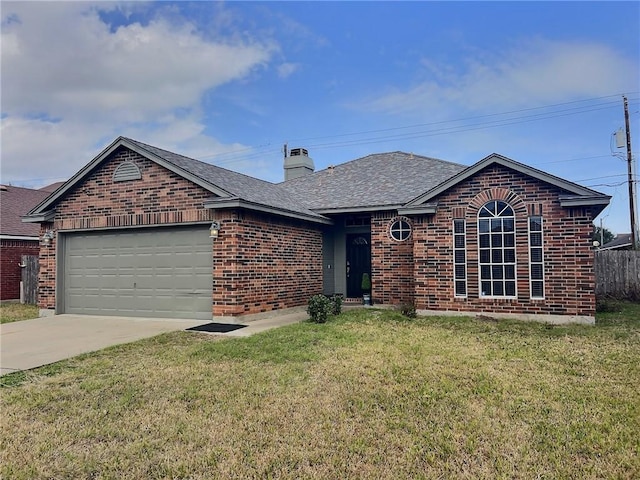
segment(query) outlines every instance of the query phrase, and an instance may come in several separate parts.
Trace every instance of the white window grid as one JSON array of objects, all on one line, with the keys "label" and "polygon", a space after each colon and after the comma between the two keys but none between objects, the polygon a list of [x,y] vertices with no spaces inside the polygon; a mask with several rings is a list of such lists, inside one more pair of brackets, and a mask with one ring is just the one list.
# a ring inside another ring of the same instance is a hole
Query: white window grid
[{"label": "white window grid", "polygon": [[467,268],[466,261],[467,257],[466,250],[466,225],[464,219],[453,219],[453,253],[454,273],[453,277],[454,289],[454,297],[464,298],[467,297]]},{"label": "white window grid", "polygon": [[389,228],[389,234],[393,240],[400,242],[408,240],[410,237],[412,232],[412,228],[410,222],[405,218],[398,218],[394,219]]},{"label": "white window grid", "polygon": [[544,271],[544,247],[543,220],[542,216],[533,216],[529,218],[529,272],[530,298],[535,299],[544,299],[545,284]]},{"label": "white window grid", "polygon": [[478,236],[479,292],[481,298],[517,298],[517,283],[516,274],[517,268],[515,238],[515,216],[512,207],[505,202],[495,200],[487,203],[478,212]]}]

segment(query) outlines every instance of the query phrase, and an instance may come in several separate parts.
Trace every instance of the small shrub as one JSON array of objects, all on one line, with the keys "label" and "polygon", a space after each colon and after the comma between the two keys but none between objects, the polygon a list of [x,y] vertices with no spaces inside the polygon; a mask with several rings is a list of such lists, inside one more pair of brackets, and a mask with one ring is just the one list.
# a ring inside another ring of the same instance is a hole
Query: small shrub
[{"label": "small shrub", "polygon": [[312,322],[317,323],[325,323],[328,317],[332,312],[333,308],[331,300],[326,295],[318,294],[313,296],[309,299],[307,311]]},{"label": "small shrub", "polygon": [[331,309],[331,314],[334,315],[339,315],[341,312],[342,304],[343,300],[342,296],[338,294],[335,294],[330,297]]},{"label": "small shrub", "polygon": [[415,305],[412,303],[407,302],[409,303],[404,303],[400,305],[399,305],[398,309],[402,315],[408,318],[416,318],[417,314]]},{"label": "small shrub", "polygon": [[336,294],[329,296],[321,294],[312,296],[308,303],[307,313],[308,313],[312,321],[316,323],[325,323],[329,316],[334,315],[339,315],[341,312],[343,299],[341,294]]}]

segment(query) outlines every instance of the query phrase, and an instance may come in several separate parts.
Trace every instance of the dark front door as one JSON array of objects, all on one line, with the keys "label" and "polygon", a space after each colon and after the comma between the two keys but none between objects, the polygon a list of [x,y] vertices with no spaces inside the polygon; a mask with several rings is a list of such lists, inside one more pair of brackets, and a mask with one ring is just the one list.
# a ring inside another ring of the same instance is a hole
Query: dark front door
[{"label": "dark front door", "polygon": [[361,287],[362,277],[364,273],[371,274],[371,258],[370,233],[363,233],[361,234],[349,234],[346,239],[347,241],[346,255],[347,261],[347,297],[352,298],[361,297],[363,292]]}]

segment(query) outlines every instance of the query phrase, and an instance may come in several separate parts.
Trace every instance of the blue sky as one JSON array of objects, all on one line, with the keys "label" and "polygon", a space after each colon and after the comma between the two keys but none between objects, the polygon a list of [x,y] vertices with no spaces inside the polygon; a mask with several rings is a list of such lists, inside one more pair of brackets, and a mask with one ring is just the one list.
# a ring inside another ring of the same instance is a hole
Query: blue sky
[{"label": "blue sky", "polygon": [[1,182],[34,187],[69,178],[120,134],[272,182],[282,181],[282,145],[307,147],[318,170],[372,153],[400,150],[470,165],[494,152],[613,196],[611,206],[601,214],[604,226],[619,234],[630,230],[624,151],[611,147],[612,133],[624,126],[622,94],[629,98],[634,156],[640,152],[640,2],[54,2],[2,2]]}]

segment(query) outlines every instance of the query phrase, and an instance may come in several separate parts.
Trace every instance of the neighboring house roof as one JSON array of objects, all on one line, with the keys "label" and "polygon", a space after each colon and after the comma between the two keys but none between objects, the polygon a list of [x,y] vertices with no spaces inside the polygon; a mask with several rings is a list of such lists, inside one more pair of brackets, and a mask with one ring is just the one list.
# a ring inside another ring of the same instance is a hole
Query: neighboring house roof
[{"label": "neighboring house roof", "polygon": [[49,194],[54,192],[55,191],[65,183],[64,181],[59,181],[61,182],[56,182],[46,186],[40,188],[39,190],[42,191],[49,193]]},{"label": "neighboring house roof", "polygon": [[632,246],[631,241],[631,233],[625,233],[623,234],[617,234],[614,239],[607,243],[602,246],[599,250],[610,250],[628,248]]},{"label": "neighboring house roof", "polygon": [[3,237],[31,237],[35,239],[39,237],[40,226],[36,224],[23,223],[21,217],[42,201],[50,194],[46,191],[8,185],[2,185],[0,188],[0,234]]},{"label": "neighboring house roof", "polygon": [[343,211],[358,211],[378,209],[382,207],[394,208],[403,205],[428,190],[438,185],[466,168],[466,166],[437,159],[397,151],[389,153],[373,154],[311,174],[292,179],[280,184],[288,191],[297,195],[308,208],[321,213],[335,213]]}]

